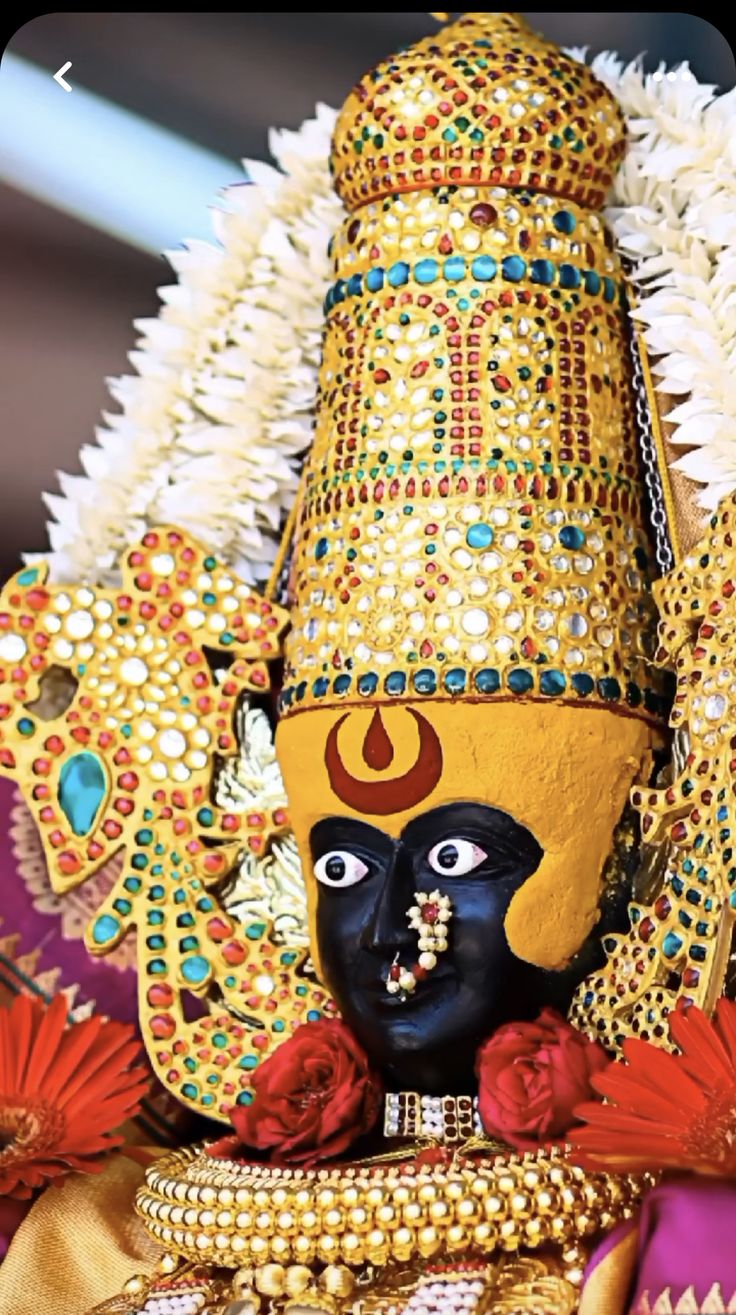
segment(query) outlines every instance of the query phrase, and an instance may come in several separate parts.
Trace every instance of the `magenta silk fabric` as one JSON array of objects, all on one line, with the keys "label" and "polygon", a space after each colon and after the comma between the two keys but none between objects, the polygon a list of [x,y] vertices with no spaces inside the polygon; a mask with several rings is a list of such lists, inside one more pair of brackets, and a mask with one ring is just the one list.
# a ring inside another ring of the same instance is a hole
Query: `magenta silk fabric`
[{"label": "magenta silk fabric", "polygon": [[703,1302],[714,1283],[720,1284],[724,1304],[728,1305],[736,1290],[736,1182],[712,1178],[688,1176],[670,1179],[653,1190],[647,1197],[636,1219],[614,1230],[594,1253],[586,1272],[586,1281],[600,1263],[631,1229],[637,1229],[639,1238],[638,1263],[627,1310],[634,1315],[641,1309],[649,1309],[664,1290],[668,1288],[673,1309],[685,1290],[693,1286],[696,1301]]}]

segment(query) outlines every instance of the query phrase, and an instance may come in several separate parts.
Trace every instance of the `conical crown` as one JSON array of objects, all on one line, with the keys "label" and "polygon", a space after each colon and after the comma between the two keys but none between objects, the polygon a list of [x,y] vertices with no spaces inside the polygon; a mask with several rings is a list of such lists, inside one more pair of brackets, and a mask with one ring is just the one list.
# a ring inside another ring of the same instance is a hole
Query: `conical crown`
[{"label": "conical crown", "polygon": [[337,125],[333,160],[337,187],[351,212],[333,242],[335,281],[328,295],[315,437],[302,484],[292,575],[293,604],[282,705],[285,714],[315,706],[408,698],[539,698],[608,705],[628,714],[651,717],[659,709],[647,659],[653,628],[622,274],[597,209],[622,149],[623,127],[617,106],[595,77],[508,15],[470,15],[382,65],[351,93]]}]

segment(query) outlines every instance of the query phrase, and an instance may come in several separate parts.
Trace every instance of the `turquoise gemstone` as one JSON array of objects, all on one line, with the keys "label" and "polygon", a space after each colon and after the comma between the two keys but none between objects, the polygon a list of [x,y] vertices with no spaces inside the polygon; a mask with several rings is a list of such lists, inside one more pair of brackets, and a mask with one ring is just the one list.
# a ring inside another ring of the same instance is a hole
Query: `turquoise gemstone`
[{"label": "turquoise gemstone", "polygon": [[576,288],[580,286],[581,282],[581,271],[571,264],[567,263],[560,264],[559,276],[560,286],[566,289]]},{"label": "turquoise gemstone", "polygon": [[413,684],[416,691],[421,694],[434,694],[436,690],[436,677],[434,671],[428,668],[424,668],[416,672],[413,677]]},{"label": "turquoise gemstone", "polygon": [[209,961],[200,955],[194,955],[183,960],[181,966],[182,974],[187,981],[197,985],[206,979],[210,971],[210,966]]},{"label": "turquoise gemstone", "polygon": [[556,696],[562,694],[566,687],[566,676],[561,672],[554,669],[548,669],[543,672],[540,678],[540,689],[543,694],[549,696]]},{"label": "turquoise gemstone", "polygon": [[553,215],[553,226],[560,232],[569,235],[575,230],[576,224],[576,218],[570,211],[562,210]]},{"label": "turquoise gemstone", "polygon": [[397,287],[402,286],[408,282],[410,271],[410,267],[406,262],[398,261],[388,269],[388,282],[393,287]]},{"label": "turquoise gemstone", "polygon": [[670,959],[674,957],[682,947],[683,942],[681,937],[673,931],[669,931],[666,935],[662,946],[662,950],[664,957]]},{"label": "turquoise gemstone", "polygon": [[494,258],[488,255],[484,255],[475,258],[472,263],[471,267],[471,271],[473,278],[479,281],[490,281],[495,277],[497,270],[497,264]]},{"label": "turquoise gemstone", "polygon": [[445,674],[444,682],[447,692],[451,694],[458,694],[464,692],[466,685],[466,672],[461,668],[451,668]]},{"label": "turquoise gemstone", "polygon": [[30,568],[21,572],[16,578],[18,584],[22,586],[26,586],[36,583],[38,576],[38,570],[34,568]]},{"label": "turquoise gemstone", "polygon": [[594,689],[594,681],[590,676],[584,673],[579,673],[572,676],[572,683],[576,693],[583,697],[587,697]]},{"label": "turquoise gemstone", "polygon": [[510,281],[519,281],[524,275],[526,271],[526,263],[524,259],[516,255],[512,255],[504,258],[502,261],[502,270],[504,278]]},{"label": "turquoise gemstone", "polygon": [[384,281],[384,270],[380,268],[375,268],[368,271],[366,278],[366,285],[369,291],[376,292],[382,289]]},{"label": "turquoise gemstone", "polygon": [[461,280],[465,277],[466,269],[466,263],[464,257],[460,256],[452,256],[447,259],[444,264],[444,276],[449,281],[457,281]]},{"label": "turquoise gemstone", "polygon": [[600,290],[601,284],[601,277],[595,270],[586,270],[584,274],[585,291],[595,296]]},{"label": "turquoise gemstone", "polygon": [[99,759],[87,751],[75,754],[65,762],[61,770],[58,795],[60,805],[75,835],[85,835],[90,831],[100,807],[107,793],[105,773]]},{"label": "turquoise gemstone", "polygon": [[198,1094],[198,1087],[192,1083],[185,1083],[182,1087],[182,1093],[185,1098],[192,1100],[197,1098]]},{"label": "turquoise gemstone", "polygon": [[469,546],[475,549],[484,549],[490,546],[493,541],[494,535],[491,526],[483,522],[478,522],[470,527],[467,532],[466,539]]},{"label": "turquoise gemstone", "polygon": [[479,693],[484,694],[492,694],[498,691],[500,684],[500,678],[497,670],[488,668],[483,668],[476,673],[475,680],[476,687]]},{"label": "turquoise gemstone", "polygon": [[436,280],[439,274],[439,266],[437,260],[428,258],[420,261],[416,265],[414,271],[414,276],[417,282],[421,284],[428,284]]},{"label": "turquoise gemstone", "polygon": [[576,526],[566,526],[560,531],[559,538],[564,547],[571,549],[581,549],[585,543],[585,534],[581,529]]},{"label": "turquoise gemstone", "polygon": [[533,686],[533,678],[530,672],[522,668],[515,668],[508,673],[507,679],[509,688],[516,694],[522,694],[528,692]]},{"label": "turquoise gemstone", "polygon": [[555,274],[555,268],[551,261],[544,259],[536,259],[531,261],[531,281],[540,283],[547,286],[551,284],[554,280]]},{"label": "turquoise gemstone", "polygon": [[118,919],[109,914],[103,914],[94,921],[92,934],[94,942],[99,945],[105,944],[113,939],[119,934],[121,925]]}]

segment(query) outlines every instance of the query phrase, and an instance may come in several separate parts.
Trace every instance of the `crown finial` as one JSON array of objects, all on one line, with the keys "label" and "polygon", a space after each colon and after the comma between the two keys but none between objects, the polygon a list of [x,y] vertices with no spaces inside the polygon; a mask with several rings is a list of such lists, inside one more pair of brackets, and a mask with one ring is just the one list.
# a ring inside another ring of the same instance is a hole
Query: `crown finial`
[{"label": "crown finial", "polygon": [[332,161],[337,189],[349,210],[398,191],[419,190],[445,184],[528,187],[599,209],[622,154],[625,134],[623,119],[616,102],[591,71],[533,32],[521,16],[514,13],[468,13],[377,66],[359,82],[347,99],[336,128]]}]

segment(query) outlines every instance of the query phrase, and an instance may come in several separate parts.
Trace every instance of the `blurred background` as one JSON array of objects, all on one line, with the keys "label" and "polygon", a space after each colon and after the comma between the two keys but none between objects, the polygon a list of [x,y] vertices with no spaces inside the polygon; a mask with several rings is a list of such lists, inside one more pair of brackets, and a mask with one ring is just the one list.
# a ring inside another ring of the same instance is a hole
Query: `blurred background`
[{"label": "blurred background", "polygon": [[[3,312],[0,334],[2,382],[2,476],[0,480],[0,572],[3,577],[17,567],[21,551],[46,547],[44,492],[57,490],[56,471],[78,472],[77,450],[91,438],[107,398],[104,379],[123,373],[136,336],[132,319],[157,313],[156,287],[174,281],[159,251],[189,237],[209,236],[209,207],[220,188],[243,177],[238,164],[243,156],[266,159],[269,126],[296,127],[320,101],[337,106],[365,69],[392,50],[434,29],[429,14],[226,13],[138,14],[52,13],[31,20],[11,38],[0,65],[0,244],[3,266]],[[688,60],[695,76],[728,91],[736,81],[735,58],[725,37],[707,20],[685,13],[525,13],[528,22],[560,44],[615,50],[628,59],[644,51],[646,68]],[[66,93],[52,75],[70,60]]]}]

